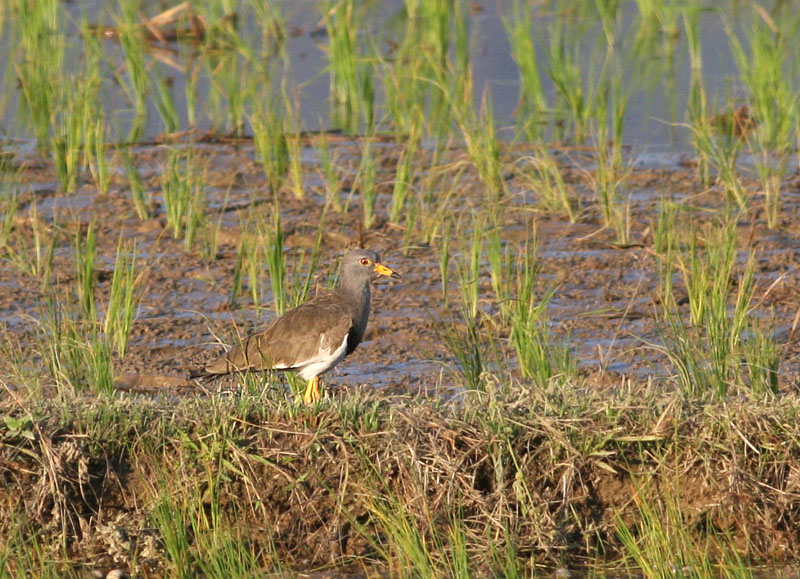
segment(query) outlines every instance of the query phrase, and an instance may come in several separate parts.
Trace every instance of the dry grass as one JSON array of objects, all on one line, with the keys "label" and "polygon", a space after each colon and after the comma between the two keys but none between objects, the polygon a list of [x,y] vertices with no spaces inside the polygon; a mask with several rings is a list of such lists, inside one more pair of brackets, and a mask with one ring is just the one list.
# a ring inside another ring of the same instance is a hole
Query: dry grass
[{"label": "dry grass", "polygon": [[[402,542],[412,534],[431,569],[453,569],[452,549],[460,547],[474,572],[499,572],[510,556],[522,568],[584,565],[589,561],[625,559],[617,534],[620,523],[634,528],[640,521],[643,503],[656,506],[674,499],[696,544],[728,536],[744,560],[776,563],[800,556],[795,522],[800,501],[800,430],[796,418],[800,401],[792,394],[766,404],[754,399],[704,403],[617,385],[615,390],[591,393],[572,388],[546,395],[520,391],[504,399],[486,392],[458,406],[444,406],[432,400],[404,397],[388,400],[360,390],[315,412],[297,406],[251,398],[159,400],[119,399],[112,401],[77,399],[62,404],[6,405],[5,416],[30,416],[32,421],[14,433],[6,424],[0,454],[2,534],[11,537],[23,519],[41,536],[41,547],[50,558],[102,569],[120,565],[145,574],[171,568],[166,540],[153,515],[167,497],[183,521],[191,554],[203,540],[200,531],[239,537],[263,570],[388,565],[401,575],[403,557],[414,558],[413,548]],[[6,569],[15,572],[14,554],[8,546]]]}]

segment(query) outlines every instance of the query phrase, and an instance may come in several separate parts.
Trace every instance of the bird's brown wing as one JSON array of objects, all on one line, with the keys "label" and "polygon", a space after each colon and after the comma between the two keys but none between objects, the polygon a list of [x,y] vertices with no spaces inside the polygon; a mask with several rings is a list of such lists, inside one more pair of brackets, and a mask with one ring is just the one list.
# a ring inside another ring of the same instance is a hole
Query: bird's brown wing
[{"label": "bird's brown wing", "polygon": [[259,370],[276,369],[289,370],[302,366],[307,362],[327,353],[335,351],[350,333],[353,328],[353,318],[343,303],[334,295],[328,294],[314,299],[291,310],[276,320],[261,332],[251,335],[241,344],[234,347],[228,352],[192,376],[197,377],[248,370]]}]

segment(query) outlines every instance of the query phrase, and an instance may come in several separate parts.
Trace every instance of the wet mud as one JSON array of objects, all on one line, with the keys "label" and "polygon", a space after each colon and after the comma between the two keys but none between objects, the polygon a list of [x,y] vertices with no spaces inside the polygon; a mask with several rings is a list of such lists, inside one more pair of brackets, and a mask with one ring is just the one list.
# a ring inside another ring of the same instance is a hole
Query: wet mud
[{"label": "wet mud", "polygon": [[[456,360],[442,339],[442,324],[460,324],[459,281],[454,264],[472,236],[471,228],[491,209],[486,187],[469,170],[458,175],[458,182],[436,181],[441,190],[418,192],[419,198],[430,198],[415,217],[436,211],[452,221],[448,294],[444,300],[438,250],[443,238],[388,220],[395,169],[402,147],[383,142],[377,165],[375,222],[364,229],[362,201],[355,183],[361,145],[344,139],[333,146],[341,179],[337,194],[341,211],[329,207],[312,140],[303,146],[305,198],[296,199],[287,183],[276,195],[270,191],[250,141],[222,144],[193,144],[196,164],[203,169],[207,224],[197,237],[214,240],[214,256],[203,250],[203,240],[187,250],[182,239],[173,239],[166,218],[160,183],[167,161],[166,149],[154,145],[131,149],[153,216],[143,221],[137,217],[125,174],[116,166],[109,192],[100,195],[87,173],[74,194],[60,193],[49,165],[20,153],[13,158],[23,185],[10,243],[33,245],[33,225],[57,237],[49,290],[11,260],[0,261],[0,320],[7,337],[36,357],[32,337],[48,296],[74,293],[74,239],[93,221],[97,232],[97,303],[106,303],[118,240],[135,240],[141,299],[131,333],[128,353],[115,366],[119,387],[125,390],[191,392],[199,387],[185,379],[188,372],[222,352],[223,346],[267,324],[274,316],[266,262],[257,269],[259,303],[253,304],[248,273],[241,271],[242,290],[232,299],[235,273],[243,236],[253,235],[255,222],[271,224],[278,210],[283,231],[288,287],[295,287],[319,238],[320,260],[311,284],[310,295],[327,290],[339,256],[347,247],[359,245],[379,251],[384,262],[403,274],[402,281],[379,281],[373,287],[373,312],[365,340],[355,353],[325,378],[334,391],[356,384],[414,392],[457,393],[463,385]],[[568,343],[585,378],[616,381],[621,374],[636,380],[671,376],[672,370],[661,353],[649,345],[663,343],[660,328],[659,258],[652,246],[658,205],[664,198],[694,210],[692,220],[678,226],[702,228],[704,213],[724,207],[724,193],[716,186],[704,190],[690,167],[633,165],[624,183],[631,214],[629,244],[617,244],[615,232],[602,226],[602,216],[591,191],[591,167],[586,152],[565,150],[557,153],[568,184],[580,204],[577,224],[541,209],[536,191],[514,170],[505,175],[507,192],[503,199],[503,240],[511,253],[535,239],[538,245],[539,294],[556,287],[547,310],[554,339]],[[751,314],[773,320],[781,352],[780,386],[791,387],[797,380],[799,347],[791,339],[800,305],[800,177],[792,175],[784,182],[780,227],[769,230],[758,209],[739,223],[740,263],[752,249],[758,258],[756,302]],[[499,310],[485,262],[479,282],[480,309],[492,316]],[[509,368],[516,364],[501,325],[484,328]],[[414,187],[422,187],[430,154],[420,154]],[[683,313],[689,312],[678,275],[674,282]],[[454,148],[444,156],[454,167],[465,156]],[[752,182],[752,203],[757,209],[761,194]],[[213,387],[235,387],[236,379],[216,383]],[[438,204],[447,187],[453,189],[446,204]]]}]

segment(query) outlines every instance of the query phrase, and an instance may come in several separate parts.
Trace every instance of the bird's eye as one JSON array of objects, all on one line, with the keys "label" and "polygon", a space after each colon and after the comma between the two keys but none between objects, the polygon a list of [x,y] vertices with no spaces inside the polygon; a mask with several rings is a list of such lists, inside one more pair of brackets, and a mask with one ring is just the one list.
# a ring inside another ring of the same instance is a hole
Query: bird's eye
[{"label": "bird's eye", "polygon": [[368,258],[363,258],[361,259],[360,260],[360,264],[365,266],[369,265],[370,261]]}]

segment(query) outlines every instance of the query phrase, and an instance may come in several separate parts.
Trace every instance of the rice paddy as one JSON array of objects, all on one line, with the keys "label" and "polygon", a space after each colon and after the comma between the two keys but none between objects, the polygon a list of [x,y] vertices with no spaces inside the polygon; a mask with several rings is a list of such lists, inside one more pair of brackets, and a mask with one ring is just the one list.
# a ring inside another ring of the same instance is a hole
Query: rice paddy
[{"label": "rice paddy", "polygon": [[[0,10],[0,182],[0,576],[207,576],[522,577],[544,575],[745,576],[796,572],[800,494],[800,395],[800,191],[799,166],[800,8],[796,3],[606,1],[470,2],[451,0],[276,2],[201,0],[195,2],[8,0]],[[202,384],[186,379],[189,372],[288,309],[337,284],[340,255],[352,245],[375,249],[404,279],[374,284],[372,319],[362,346],[325,378],[329,395],[311,408],[296,399],[304,381],[288,373],[242,374]]]}]

